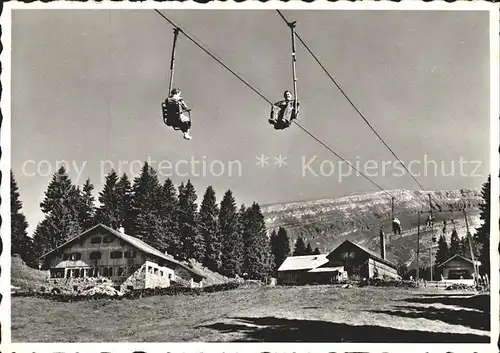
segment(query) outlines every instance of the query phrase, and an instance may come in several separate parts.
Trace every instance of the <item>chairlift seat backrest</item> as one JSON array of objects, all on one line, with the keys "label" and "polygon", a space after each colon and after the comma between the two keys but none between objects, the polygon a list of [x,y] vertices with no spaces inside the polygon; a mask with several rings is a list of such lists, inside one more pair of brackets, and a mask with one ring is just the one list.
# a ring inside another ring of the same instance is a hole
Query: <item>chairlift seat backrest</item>
[{"label": "chairlift seat backrest", "polygon": [[297,111],[295,111],[295,101],[281,101],[276,103],[272,105],[271,114],[271,120],[276,122],[274,125],[276,129],[283,129],[290,126],[291,121],[298,118],[298,112],[300,103],[298,100],[296,103],[297,107]]},{"label": "chairlift seat backrest", "polygon": [[163,117],[164,123],[168,126],[172,126],[176,130],[180,130],[180,123],[185,123],[190,121],[190,111],[184,108],[180,100],[175,100],[168,98],[162,105]]}]

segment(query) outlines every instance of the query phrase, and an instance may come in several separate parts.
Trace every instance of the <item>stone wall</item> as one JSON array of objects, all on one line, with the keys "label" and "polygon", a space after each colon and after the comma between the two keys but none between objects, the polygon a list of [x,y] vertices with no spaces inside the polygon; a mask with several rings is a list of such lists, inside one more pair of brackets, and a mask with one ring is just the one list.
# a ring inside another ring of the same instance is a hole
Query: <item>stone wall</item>
[{"label": "stone wall", "polygon": [[164,288],[170,286],[170,280],[174,278],[175,274],[173,269],[163,266],[161,266],[153,262],[148,261],[142,266],[146,269],[145,272],[145,288]]},{"label": "stone wall", "polygon": [[140,268],[137,269],[134,273],[127,277],[121,282],[120,289],[121,292],[125,292],[129,290],[138,289],[142,289],[146,288],[146,268],[144,263]]},{"label": "stone wall", "polygon": [[94,287],[98,285],[106,284],[112,287],[117,287],[117,283],[109,278],[101,277],[85,277],[81,278],[48,278],[48,286],[47,290],[50,291],[55,288],[63,291],[82,292],[86,290]]}]

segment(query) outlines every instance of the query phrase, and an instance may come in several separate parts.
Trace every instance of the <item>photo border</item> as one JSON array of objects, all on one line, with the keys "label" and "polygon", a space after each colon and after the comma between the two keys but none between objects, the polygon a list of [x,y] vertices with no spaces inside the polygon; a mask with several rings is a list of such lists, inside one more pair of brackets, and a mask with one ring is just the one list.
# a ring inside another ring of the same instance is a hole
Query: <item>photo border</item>
[{"label": "photo border", "polygon": [[[372,352],[497,352],[499,335],[499,275],[491,276],[491,344],[395,344],[395,343],[11,343],[11,315],[10,278],[11,251],[10,237],[10,184],[7,180],[11,165],[11,13],[13,10],[31,10],[31,9],[137,9],[137,10],[203,9],[204,10],[377,10],[413,11],[423,10],[490,11],[490,80],[491,123],[490,124],[491,167],[491,198],[499,200],[499,203],[492,202],[491,219],[500,219],[499,210],[500,197],[499,197],[499,4],[487,2],[453,2],[454,3],[407,1],[408,2],[366,1],[367,2],[306,2],[267,1],[268,2],[221,2],[196,3],[196,2],[104,2],[68,3],[68,2],[35,3],[5,2],[0,18],[2,26],[0,59],[3,69],[0,77],[3,89],[0,104],[2,119],[0,128],[2,183],[0,184],[0,234],[3,246],[0,259],[0,291],[3,297],[0,303],[1,352],[316,352],[350,351],[351,350]],[[499,269],[498,243],[499,244],[499,228],[495,222],[491,222],[491,273]]]}]

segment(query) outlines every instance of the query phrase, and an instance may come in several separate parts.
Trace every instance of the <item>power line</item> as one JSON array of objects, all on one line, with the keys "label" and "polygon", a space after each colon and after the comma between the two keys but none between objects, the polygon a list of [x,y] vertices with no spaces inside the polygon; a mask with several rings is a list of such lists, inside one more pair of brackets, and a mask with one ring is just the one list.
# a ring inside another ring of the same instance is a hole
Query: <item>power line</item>
[{"label": "power line", "polygon": [[[331,75],[317,57],[302,39],[296,31],[295,35],[310,54],[316,61],[326,74],[339,90],[351,105],[358,114],[365,122],[386,147],[392,154],[401,164],[403,167],[420,187],[424,192],[425,189],[418,181],[394,152],[388,145],[384,140],[376,131],[357,107],[347,95],[341,87]],[[289,23],[282,13],[278,10],[276,10],[285,23],[289,24]]]},{"label": "power line", "polygon": [[[158,14],[175,28],[179,29],[181,33],[182,33],[197,46],[226,69],[230,72],[248,87],[251,89],[263,99],[271,105],[273,105],[273,103],[249,83],[245,80],[237,73],[225,64],[211,52],[200,44],[196,40],[163,14],[159,11],[155,9]],[[313,134],[311,133],[301,125],[294,120],[293,122],[301,129],[316,141],[340,159],[348,164],[352,168],[365,178],[382,191],[392,197],[392,195],[387,191],[357,169],[349,162],[333,150]]]}]

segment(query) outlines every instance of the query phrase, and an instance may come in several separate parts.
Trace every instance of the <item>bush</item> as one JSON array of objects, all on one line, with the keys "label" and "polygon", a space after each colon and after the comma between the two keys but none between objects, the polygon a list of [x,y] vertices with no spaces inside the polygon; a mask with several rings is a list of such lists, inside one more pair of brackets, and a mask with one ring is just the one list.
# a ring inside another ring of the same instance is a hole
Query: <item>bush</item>
[{"label": "bush", "polygon": [[63,302],[73,302],[85,300],[91,300],[108,299],[119,300],[124,298],[131,299],[135,299],[145,297],[163,295],[200,295],[205,292],[207,293],[223,291],[235,289],[241,286],[243,283],[235,282],[230,282],[226,283],[220,284],[202,288],[194,288],[177,286],[173,286],[165,288],[156,288],[138,289],[129,291],[120,296],[116,295],[111,295],[104,293],[94,293],[89,295],[79,294],[75,294],[74,292],[64,293],[58,288],[54,288],[49,292],[44,290],[19,292],[11,293],[12,297],[31,297],[40,298]]},{"label": "bush", "polygon": [[380,287],[389,287],[410,288],[418,288],[418,283],[414,282],[415,281],[394,280],[395,279],[386,280],[378,278],[372,278],[367,280],[368,284],[368,285]]},{"label": "bush", "polygon": [[453,284],[445,288],[445,290],[469,290],[474,291],[475,289],[475,287],[470,285],[459,283],[455,283],[457,284]]}]

